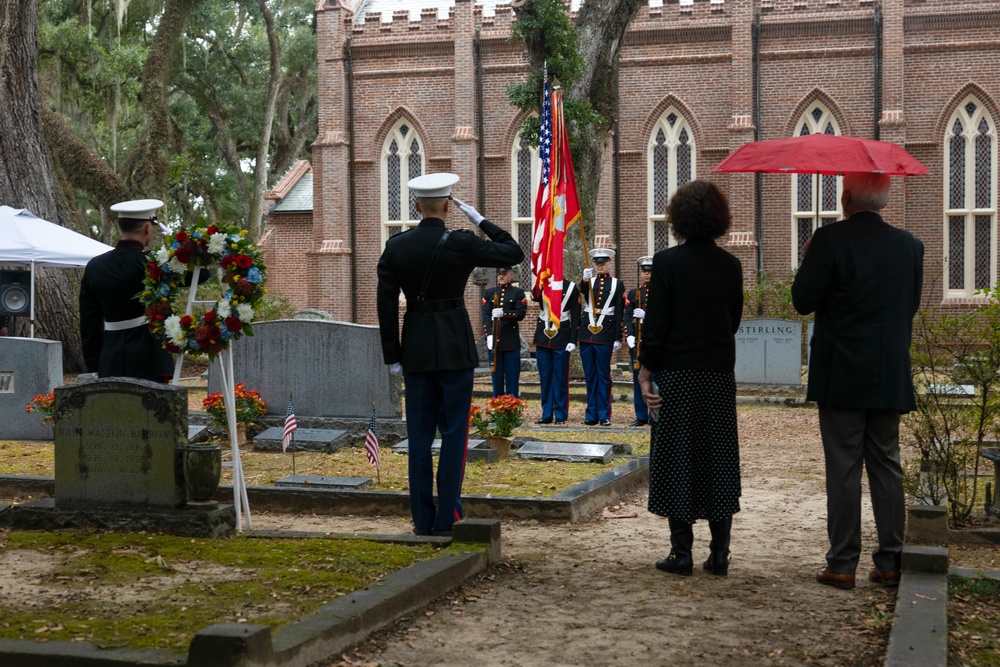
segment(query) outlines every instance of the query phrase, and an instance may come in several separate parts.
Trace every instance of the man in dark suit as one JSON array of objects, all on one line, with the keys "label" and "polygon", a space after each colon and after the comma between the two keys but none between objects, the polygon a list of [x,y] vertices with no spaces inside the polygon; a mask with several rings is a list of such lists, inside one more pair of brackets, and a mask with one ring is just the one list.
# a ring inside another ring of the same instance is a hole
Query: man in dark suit
[{"label": "man in dark suit", "polygon": [[644,400],[638,378],[639,372],[639,365],[636,360],[641,349],[642,337],[642,328],[646,314],[645,310],[648,299],[649,282],[652,275],[653,257],[649,256],[643,256],[638,259],[640,284],[626,295],[623,316],[625,324],[626,342],[629,348],[633,379],[634,407],[636,419],[628,426],[635,427],[643,426],[650,423],[649,409]]},{"label": "man in dark suit", "polygon": [[496,360],[495,370],[492,374],[493,397],[508,394],[519,397],[519,385],[521,338],[519,331],[519,322],[523,320],[527,311],[527,300],[523,290],[512,285],[513,273],[512,267],[506,266],[497,268],[497,286],[485,290],[482,306],[481,317],[483,331],[491,357],[491,366],[494,356]]},{"label": "man in dark suit", "polygon": [[610,260],[615,254],[613,250],[596,247],[589,252],[595,267],[585,269],[579,287],[582,300],[582,322],[578,333],[581,361],[584,369],[587,391],[587,403],[584,424],[589,426],[599,424],[609,427],[611,415],[611,357],[621,346],[624,298],[624,287],[621,281],[610,275]]},{"label": "man in dark suit", "polygon": [[810,360],[807,399],[817,402],[825,457],[830,548],[826,556],[827,566],[816,573],[818,583],[852,590],[861,550],[861,488],[862,464],[867,468],[878,539],[870,581],[886,585],[898,585],[905,516],[899,448],[899,414],[916,409],[910,362],[911,322],[920,304],[923,268],[923,244],[909,233],[888,225],[878,213],[888,200],[890,180],[885,174],[849,173],[844,175],[842,205],[846,219],[816,230],[792,285],[793,306],[802,314],[816,313]]},{"label": "man in dark suit", "polygon": [[[554,318],[550,312],[548,304],[541,299],[540,288],[536,288],[537,294],[533,294],[532,299],[540,303],[540,311],[533,341],[536,349],[536,359],[540,380],[542,417],[534,423],[541,424],[564,424],[568,418],[569,396],[569,355],[575,349],[580,321],[579,293],[575,284],[567,280],[562,281],[562,301]],[[557,329],[554,324],[555,319],[560,321]]]},{"label": "man in dark suit", "polygon": [[[408,465],[411,509],[416,535],[450,535],[453,523],[462,518],[460,496],[467,444],[474,370],[478,363],[476,344],[463,296],[469,275],[476,266],[508,266],[523,261],[523,252],[511,235],[484,218],[474,208],[450,197],[450,189],[459,179],[458,175],[442,173],[420,176],[407,183],[423,219],[418,226],[389,239],[378,263],[377,307],[384,360],[392,373],[402,373],[404,378],[409,455]],[[452,199],[488,240],[468,230],[447,231],[444,221]],[[437,430],[441,433],[442,446],[437,475],[437,508],[433,496],[434,473],[431,446]],[[399,291],[407,298],[400,342],[399,317]]]},{"label": "man in dark suit", "polygon": [[79,295],[81,340],[87,371],[97,373],[98,377],[132,377],[167,383],[173,375],[173,358],[147,328],[144,307],[135,296],[142,291],[146,268],[145,247],[152,238],[155,213],[164,204],[160,200],[146,199],[117,203],[110,208],[118,215],[120,239],[113,250],[91,259],[85,268]]}]

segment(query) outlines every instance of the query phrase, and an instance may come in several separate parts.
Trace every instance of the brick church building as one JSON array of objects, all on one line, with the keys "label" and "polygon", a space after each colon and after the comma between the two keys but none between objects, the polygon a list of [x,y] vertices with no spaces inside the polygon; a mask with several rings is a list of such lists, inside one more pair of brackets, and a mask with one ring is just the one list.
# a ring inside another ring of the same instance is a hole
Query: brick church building
[{"label": "brick church building", "polygon": [[[953,309],[978,302],[976,290],[997,284],[997,128],[1000,112],[1000,5],[991,0],[649,0],[633,21],[620,54],[620,123],[609,141],[597,215],[598,242],[617,250],[615,273],[633,287],[636,259],[671,244],[664,221],[665,204],[678,185],[695,178],[711,178],[727,191],[735,218],[731,233],[721,242],[742,261],[749,285],[761,269],[782,279],[796,268],[813,229],[840,216],[840,179],[836,176],[708,174],[714,165],[745,142],[820,132],[876,138],[900,144],[930,169],[930,175],[895,179],[885,218],[921,238],[926,248],[924,307]],[[326,310],[339,320],[375,324],[376,263],[387,238],[419,222],[405,183],[416,175],[447,170],[462,176],[455,193],[506,229],[528,250],[538,169],[536,152],[517,137],[523,115],[507,103],[506,87],[526,77],[526,53],[508,39],[514,12],[492,0],[319,0],[316,10],[318,40],[319,130],[310,163],[297,163],[270,192],[264,240],[271,287],[301,307]],[[478,324],[479,286],[470,284],[466,297],[474,326]],[[528,287],[528,263],[520,269],[521,285]],[[449,221],[453,228],[467,224],[460,214]]]}]

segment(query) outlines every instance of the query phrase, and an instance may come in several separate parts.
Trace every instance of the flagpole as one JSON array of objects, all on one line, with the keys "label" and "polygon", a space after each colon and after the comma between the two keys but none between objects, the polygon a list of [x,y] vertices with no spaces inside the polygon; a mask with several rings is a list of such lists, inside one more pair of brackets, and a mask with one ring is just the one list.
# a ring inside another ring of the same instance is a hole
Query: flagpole
[{"label": "flagpole", "polygon": [[[380,458],[379,460],[379,464],[376,465],[377,477],[377,485],[381,486],[380,477]],[[372,401],[372,405],[373,415],[375,414],[376,406],[375,401]],[[496,347],[496,339],[494,339],[494,347]]]}]

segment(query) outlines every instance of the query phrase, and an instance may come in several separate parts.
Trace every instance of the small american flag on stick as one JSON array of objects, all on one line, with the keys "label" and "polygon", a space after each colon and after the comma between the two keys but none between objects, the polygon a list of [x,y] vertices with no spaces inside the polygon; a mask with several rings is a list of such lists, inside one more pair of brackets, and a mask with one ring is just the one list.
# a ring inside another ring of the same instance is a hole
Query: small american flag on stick
[{"label": "small american flag on stick", "polygon": [[291,393],[287,408],[282,441],[282,446],[283,452],[287,452],[288,447],[292,440],[293,434],[298,428],[296,418],[294,412],[292,400],[292,396]]},{"label": "small american flag on stick", "polygon": [[365,451],[369,463],[376,466],[377,472],[378,483],[380,483],[380,459],[378,442],[377,421],[374,402],[373,404],[373,410],[366,435],[365,444]]}]

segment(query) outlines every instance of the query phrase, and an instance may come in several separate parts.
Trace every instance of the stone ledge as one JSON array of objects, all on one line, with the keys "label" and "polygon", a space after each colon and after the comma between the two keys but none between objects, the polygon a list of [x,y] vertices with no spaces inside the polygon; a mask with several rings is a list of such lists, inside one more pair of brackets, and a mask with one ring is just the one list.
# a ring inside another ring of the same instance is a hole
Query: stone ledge
[{"label": "stone ledge", "polygon": [[236,515],[233,506],[214,503],[202,505],[190,504],[175,509],[154,508],[92,507],[76,505],[65,507],[56,506],[54,498],[44,498],[38,500],[16,505],[11,508],[10,526],[14,530],[42,530],[53,531],[71,529],[95,529],[122,532],[148,532],[191,537],[221,538],[231,535],[235,529]]},{"label": "stone ledge", "polygon": [[[899,586],[891,630],[884,665],[888,667],[941,667],[947,664],[948,642],[947,607],[948,589],[946,573],[904,572]],[[904,547],[904,563],[906,551]]]},{"label": "stone ledge", "polygon": [[[397,571],[362,589],[332,601],[298,622],[281,626],[273,632],[266,626],[242,624],[217,624],[201,629],[192,640],[187,656],[164,651],[102,650],[89,643],[56,641],[42,644],[31,640],[0,640],[0,665],[15,664],[21,667],[92,667],[96,665],[115,667],[170,665],[189,667],[262,667],[267,666],[304,667],[329,658],[393,623],[396,619],[428,604],[480,572],[500,556],[500,523],[494,520],[475,520],[455,524],[454,539],[407,537],[407,541],[486,543],[487,549],[429,558]],[[264,536],[279,537],[285,533],[260,533]],[[383,539],[397,539],[404,536],[379,536]],[[325,535],[313,533],[317,539],[330,539]]]}]

